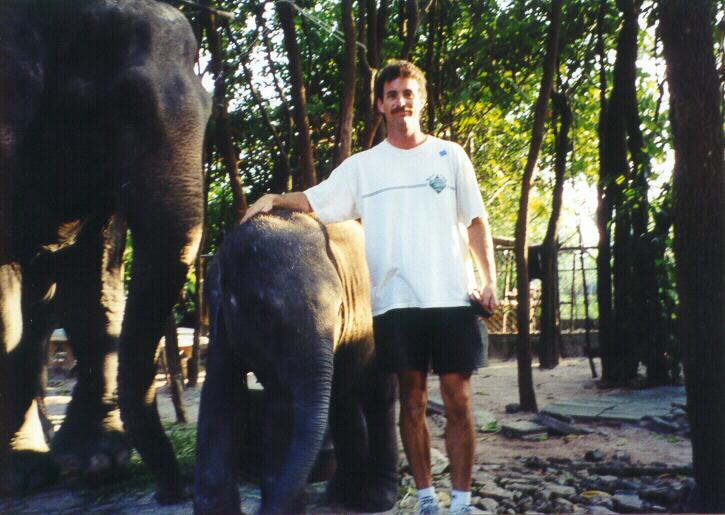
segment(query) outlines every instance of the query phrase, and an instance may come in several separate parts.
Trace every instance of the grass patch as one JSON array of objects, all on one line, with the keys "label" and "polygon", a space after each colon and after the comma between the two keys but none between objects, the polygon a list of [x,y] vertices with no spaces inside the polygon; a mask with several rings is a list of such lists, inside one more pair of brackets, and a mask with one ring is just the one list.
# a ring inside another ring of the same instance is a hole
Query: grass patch
[{"label": "grass patch", "polygon": [[[125,470],[118,472],[109,481],[101,483],[94,488],[87,490],[88,494],[87,502],[97,504],[102,504],[121,494],[141,497],[152,491],[155,485],[154,479],[148,468],[143,462],[139,454],[134,449],[128,466]],[[172,444],[177,460],[183,484],[190,484],[193,478],[195,459],[196,436],[197,430],[196,424],[183,424],[163,423],[164,429]]]},{"label": "grass patch", "polygon": [[480,428],[479,431],[483,433],[498,433],[501,431],[501,427],[498,422],[494,420],[488,423]]}]

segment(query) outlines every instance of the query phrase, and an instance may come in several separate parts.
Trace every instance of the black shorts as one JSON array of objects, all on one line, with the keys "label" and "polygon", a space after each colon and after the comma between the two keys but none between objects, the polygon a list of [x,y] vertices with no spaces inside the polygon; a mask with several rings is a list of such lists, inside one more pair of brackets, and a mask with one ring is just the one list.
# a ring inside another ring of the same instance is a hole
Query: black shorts
[{"label": "black shorts", "polygon": [[374,330],[377,358],[382,370],[393,373],[415,370],[427,373],[432,368],[434,372],[440,375],[453,372],[469,374],[481,367],[483,359],[483,346],[478,320],[471,307],[449,307],[445,308],[413,308],[395,309],[374,317]]}]

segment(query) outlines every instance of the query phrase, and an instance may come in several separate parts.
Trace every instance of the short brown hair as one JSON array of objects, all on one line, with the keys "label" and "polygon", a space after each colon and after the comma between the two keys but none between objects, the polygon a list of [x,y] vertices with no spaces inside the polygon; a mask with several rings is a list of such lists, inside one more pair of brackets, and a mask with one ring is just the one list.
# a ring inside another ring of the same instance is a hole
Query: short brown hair
[{"label": "short brown hair", "polygon": [[426,80],[422,70],[410,62],[403,60],[390,60],[377,74],[375,80],[375,101],[382,100],[383,96],[384,88],[385,83],[392,81],[399,78],[411,78],[417,81],[424,104],[427,97]]}]

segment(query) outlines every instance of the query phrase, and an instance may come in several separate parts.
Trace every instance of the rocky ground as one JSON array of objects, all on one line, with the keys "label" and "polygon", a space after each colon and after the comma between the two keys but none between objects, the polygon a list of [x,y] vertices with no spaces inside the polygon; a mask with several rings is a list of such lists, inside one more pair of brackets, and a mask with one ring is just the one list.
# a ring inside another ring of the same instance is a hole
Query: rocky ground
[{"label": "rocky ground", "polygon": [[[512,433],[500,429],[533,422],[533,415],[507,412],[506,406],[518,402],[516,362],[499,362],[481,370],[473,379],[474,405],[478,430],[476,464],[474,472],[473,501],[479,511],[491,513],[670,513],[683,511],[683,502],[692,486],[691,451],[684,412],[676,405],[669,416],[638,423],[575,423],[576,434],[536,433],[524,439],[510,437]],[[92,489],[76,479],[69,478],[54,489],[21,498],[0,501],[0,513],[191,513],[191,503],[162,507],[153,500],[150,482],[131,479],[107,489]],[[557,369],[547,371],[533,369],[534,383],[540,408],[558,400],[605,395],[617,391],[599,389],[584,358],[563,360]],[[431,379],[429,421],[434,447],[434,481],[443,505],[449,503],[450,481],[444,443],[445,419],[436,407],[440,399],[436,379]],[[49,403],[54,421],[58,422],[73,383],[55,375],[52,379]],[[415,490],[406,462],[402,459],[400,499],[395,512],[415,511]],[[324,483],[309,485],[307,495],[309,513],[335,513],[341,510],[324,502]],[[244,483],[241,487],[245,513],[253,512],[259,506],[259,490],[253,485]],[[171,422],[175,419],[167,388],[162,386],[159,392],[159,406],[164,419]],[[194,388],[183,393],[190,420],[196,420],[199,391]]]},{"label": "rocky ground", "polygon": [[[564,458],[516,457],[507,464],[480,464],[475,469],[471,503],[482,513],[502,514],[573,513],[609,514],[614,513],[673,513],[682,512],[689,492],[693,486],[690,467],[680,467],[658,462],[645,464],[632,461],[631,456],[624,452],[615,452],[608,455],[599,451],[591,451],[582,456]],[[447,460],[440,452],[434,456],[435,471],[434,481],[442,505],[449,502],[450,479],[447,474]],[[399,509],[403,511],[415,509],[416,503],[412,478],[403,466],[403,485],[405,493],[399,503]]]}]

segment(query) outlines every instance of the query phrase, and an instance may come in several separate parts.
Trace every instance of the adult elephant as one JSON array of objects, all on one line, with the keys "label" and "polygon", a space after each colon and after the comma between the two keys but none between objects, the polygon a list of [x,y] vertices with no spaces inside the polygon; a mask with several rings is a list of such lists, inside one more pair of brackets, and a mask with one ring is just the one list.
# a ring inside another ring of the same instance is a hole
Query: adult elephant
[{"label": "adult elephant", "polygon": [[195,495],[195,513],[240,513],[237,479],[238,435],[243,416],[236,409],[247,394],[245,379],[247,371],[253,371],[264,387],[266,407],[262,472],[262,513],[287,513],[300,509],[300,496],[329,422],[335,446],[337,469],[328,491],[333,499],[363,511],[382,511],[391,508],[398,496],[397,447],[394,423],[395,384],[391,376],[379,373],[375,366],[369,277],[364,252],[362,228],[356,221],[324,226],[310,215],[279,210],[273,214],[257,216],[228,235],[211,266],[207,282],[211,327],[206,379],[203,388],[198,426]]},{"label": "adult elephant", "polygon": [[[185,17],[172,6],[150,0],[10,1],[0,3],[0,458],[0,489],[13,492],[50,482],[57,473],[43,437],[34,400],[42,361],[40,350],[57,320],[66,330],[78,363],[78,380],[62,426],[50,446],[56,462],[89,474],[109,473],[128,460],[128,443],[136,447],[159,481],[159,496],[163,501],[178,498],[181,490],[175,458],[156,411],[153,383],[155,348],[199,245],[202,220],[202,139],[211,104],[193,69],[198,44]],[[131,231],[134,248],[133,275],[125,301],[122,262],[127,229]]]}]

